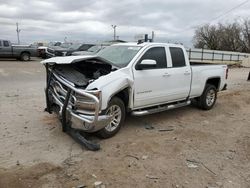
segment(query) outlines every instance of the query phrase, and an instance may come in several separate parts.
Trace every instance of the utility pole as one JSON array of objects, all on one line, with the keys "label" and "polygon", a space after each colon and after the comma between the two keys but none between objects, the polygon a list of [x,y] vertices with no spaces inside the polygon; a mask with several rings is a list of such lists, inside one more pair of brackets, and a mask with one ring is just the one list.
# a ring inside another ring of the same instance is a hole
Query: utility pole
[{"label": "utility pole", "polygon": [[18,21],[16,24],[16,30],[17,34],[18,44],[20,44],[19,34],[21,30],[20,30],[18,26]]},{"label": "utility pole", "polygon": [[113,40],[116,40],[116,27],[118,26],[114,25],[111,25],[111,27],[112,27],[114,31]]},{"label": "utility pole", "polygon": [[152,42],[154,42],[154,40],[155,34],[153,30],[152,32],[152,36],[151,39],[152,37]]}]

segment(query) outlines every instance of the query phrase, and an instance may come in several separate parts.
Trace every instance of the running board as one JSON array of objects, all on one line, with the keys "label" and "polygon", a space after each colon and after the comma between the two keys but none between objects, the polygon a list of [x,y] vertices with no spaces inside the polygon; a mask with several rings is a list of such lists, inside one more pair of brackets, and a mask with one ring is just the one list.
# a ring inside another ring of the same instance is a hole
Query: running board
[{"label": "running board", "polygon": [[168,110],[177,108],[189,105],[192,102],[189,100],[184,102],[172,104],[162,106],[158,106],[154,108],[142,110],[131,111],[133,112],[131,114],[134,116],[141,116],[155,113],[162,112]]}]

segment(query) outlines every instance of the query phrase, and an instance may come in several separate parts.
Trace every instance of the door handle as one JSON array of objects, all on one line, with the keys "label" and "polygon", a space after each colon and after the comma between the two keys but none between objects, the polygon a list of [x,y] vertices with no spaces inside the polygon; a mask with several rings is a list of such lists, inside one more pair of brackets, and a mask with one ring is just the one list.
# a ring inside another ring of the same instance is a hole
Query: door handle
[{"label": "door handle", "polygon": [[190,75],[192,73],[188,71],[186,71],[185,70],[184,75]]},{"label": "door handle", "polygon": [[165,73],[161,76],[166,77],[172,76],[168,73]]}]

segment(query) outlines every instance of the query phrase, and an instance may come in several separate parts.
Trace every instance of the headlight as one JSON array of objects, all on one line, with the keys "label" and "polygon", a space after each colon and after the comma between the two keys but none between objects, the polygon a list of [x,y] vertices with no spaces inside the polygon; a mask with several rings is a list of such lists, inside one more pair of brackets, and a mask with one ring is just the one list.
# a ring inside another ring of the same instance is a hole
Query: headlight
[{"label": "headlight", "polygon": [[[75,96],[75,105],[74,105],[76,109],[76,110],[89,111],[94,111],[96,108],[96,101],[89,97],[84,96],[76,93]],[[89,94],[91,94],[95,96],[99,99],[99,104],[101,100],[101,91],[88,91]]]}]

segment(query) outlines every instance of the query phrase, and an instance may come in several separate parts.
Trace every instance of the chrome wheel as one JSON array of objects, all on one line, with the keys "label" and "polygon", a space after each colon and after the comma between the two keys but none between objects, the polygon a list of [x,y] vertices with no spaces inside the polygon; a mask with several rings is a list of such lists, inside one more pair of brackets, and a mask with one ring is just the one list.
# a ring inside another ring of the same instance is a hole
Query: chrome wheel
[{"label": "chrome wheel", "polygon": [[23,58],[24,61],[28,61],[29,60],[29,56],[28,55],[24,55]]},{"label": "chrome wheel", "polygon": [[216,95],[215,91],[212,89],[211,89],[207,92],[206,101],[206,102],[208,106],[212,106],[213,105],[215,101]]},{"label": "chrome wheel", "polygon": [[110,115],[111,116],[111,120],[109,124],[105,125],[107,126],[105,127],[99,131],[98,130],[98,135],[102,137],[103,138],[109,138],[115,135],[120,129],[124,122],[126,114],[126,111],[124,103],[121,99],[117,97],[113,97],[110,101],[105,113],[106,115]]},{"label": "chrome wheel", "polygon": [[122,112],[120,107],[117,105],[113,105],[109,107],[106,114],[109,115],[113,116],[112,117],[111,122],[104,128],[109,132],[111,132],[115,130],[119,125],[121,121],[122,116]]},{"label": "chrome wheel", "polygon": [[29,61],[30,59],[30,55],[27,53],[22,53],[21,56],[21,60],[24,61]]}]

